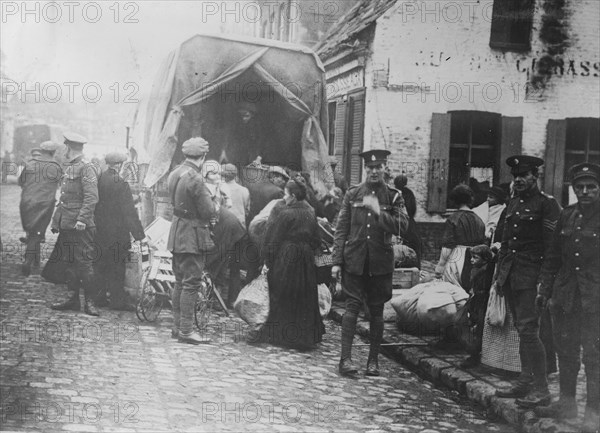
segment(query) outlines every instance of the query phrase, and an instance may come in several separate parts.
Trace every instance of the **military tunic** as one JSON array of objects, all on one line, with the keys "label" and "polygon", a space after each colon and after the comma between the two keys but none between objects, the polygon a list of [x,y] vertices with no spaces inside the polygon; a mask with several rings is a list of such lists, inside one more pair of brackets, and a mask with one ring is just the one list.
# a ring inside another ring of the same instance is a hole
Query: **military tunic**
[{"label": "military tunic", "polygon": [[544,280],[546,284],[539,286],[539,293],[550,298],[549,306],[552,317],[554,340],[559,359],[560,371],[560,394],[575,398],[578,372],[580,368],[580,348],[583,347],[583,361],[585,365],[587,392],[587,405],[598,411],[600,403],[600,351],[598,343],[600,338],[600,205],[597,201],[594,205],[586,209],[576,204],[569,206],[562,211],[554,234],[550,266]]},{"label": "military tunic", "polygon": [[204,183],[200,168],[191,162],[186,160],[171,172],[168,179],[168,186],[174,210],[174,214],[169,235],[167,247],[173,254],[172,268],[176,281],[172,296],[174,326],[183,334],[192,333],[194,304],[201,282],[202,273],[205,267],[206,255],[214,246],[210,230],[210,220],[217,216],[215,207],[208,189]]},{"label": "military tunic", "polygon": [[538,284],[544,284],[550,265],[549,259],[552,248],[552,237],[561,208],[555,199],[539,191],[535,184],[532,188],[511,199],[506,209],[501,247],[499,255],[496,278],[497,285],[503,289],[520,338],[519,349],[522,368],[522,380],[529,381],[534,380],[535,386],[541,389],[547,387],[546,376],[546,352],[540,338],[540,319],[535,307],[536,288]]},{"label": "military tunic", "polygon": [[[392,236],[404,233],[408,225],[408,219],[401,192],[382,183],[373,185],[366,182],[349,189],[343,200],[335,233],[333,253],[333,265],[340,265],[343,270],[344,289],[347,294],[359,296],[361,289],[366,292],[370,304],[382,304],[391,298],[392,288],[392,276],[394,268],[394,258]],[[368,195],[376,197],[380,204],[381,211],[379,216],[363,205],[363,198]],[[357,276],[376,279],[371,282],[364,280],[359,281],[351,276]]]},{"label": "military tunic", "polygon": [[[82,154],[66,163],[61,182],[61,190],[59,202],[52,218],[52,230],[59,233],[55,248],[43,272],[42,276],[54,282],[72,282],[76,285],[82,280],[87,296],[96,296],[92,288],[93,280],[93,262],[98,258],[99,252],[94,243],[95,231],[94,210],[98,200],[97,177],[97,168],[85,160]],[[75,230],[76,222],[83,222],[86,226],[85,230]]]}]

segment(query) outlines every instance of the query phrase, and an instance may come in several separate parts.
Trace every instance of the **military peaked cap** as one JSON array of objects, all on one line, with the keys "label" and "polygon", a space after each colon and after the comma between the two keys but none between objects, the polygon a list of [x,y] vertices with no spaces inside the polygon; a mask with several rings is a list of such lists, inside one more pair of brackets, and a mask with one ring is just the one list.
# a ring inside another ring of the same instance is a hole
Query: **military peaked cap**
[{"label": "military peaked cap", "polygon": [[193,137],[184,142],[182,146],[182,153],[186,156],[193,157],[199,157],[209,152],[209,146],[208,142],[204,139],[200,137]]},{"label": "military peaked cap", "polygon": [[387,157],[391,152],[387,150],[381,149],[376,149],[374,150],[370,150],[359,154],[364,160],[365,165],[369,166],[370,165],[387,164]]},{"label": "military peaked cap", "polygon": [[65,141],[63,142],[67,145],[72,146],[83,146],[86,142],[87,144],[87,139],[81,135],[73,132],[66,132],[63,134]]},{"label": "military peaked cap", "polygon": [[506,163],[511,169],[511,175],[517,175],[522,174],[533,170],[544,164],[544,161],[540,158],[532,156],[526,155],[515,155],[507,158]]},{"label": "military peaked cap", "polygon": [[572,166],[569,171],[572,183],[573,182],[581,178],[590,178],[594,179],[600,183],[600,165],[595,164],[591,163],[582,163]]}]

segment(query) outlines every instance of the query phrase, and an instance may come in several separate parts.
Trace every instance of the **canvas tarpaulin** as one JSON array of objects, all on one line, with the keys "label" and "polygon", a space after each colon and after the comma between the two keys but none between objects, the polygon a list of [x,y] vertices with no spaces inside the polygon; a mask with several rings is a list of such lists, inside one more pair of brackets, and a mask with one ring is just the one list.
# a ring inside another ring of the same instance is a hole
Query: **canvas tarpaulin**
[{"label": "canvas tarpaulin", "polygon": [[[264,155],[267,161],[281,165],[301,164],[301,169],[310,172],[315,180],[330,185],[332,177],[327,161],[327,146],[325,136],[328,127],[323,67],[312,51],[294,45],[260,41],[251,42],[221,37],[197,36],[185,42],[166,60],[154,85],[146,114],[145,141],[150,158],[150,166],[144,182],[147,187],[155,184],[171,169],[183,140],[195,135],[207,136],[212,149],[222,141],[237,104],[245,99],[255,102],[262,115],[263,140],[268,144]],[[297,155],[297,162],[289,155]]]}]

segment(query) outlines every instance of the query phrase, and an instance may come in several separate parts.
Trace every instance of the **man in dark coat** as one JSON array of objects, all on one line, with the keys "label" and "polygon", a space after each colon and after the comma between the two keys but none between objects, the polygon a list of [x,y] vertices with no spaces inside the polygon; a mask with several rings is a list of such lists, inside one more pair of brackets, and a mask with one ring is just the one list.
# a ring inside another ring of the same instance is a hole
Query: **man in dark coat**
[{"label": "man in dark coat", "polygon": [[269,168],[268,178],[268,182],[253,182],[249,179],[247,186],[250,193],[250,211],[247,218],[248,223],[269,203],[273,200],[283,198],[284,193],[283,191],[286,183],[289,179],[289,176],[282,167],[275,166]]},{"label": "man in dark coat", "polygon": [[506,163],[510,166],[514,181],[515,196],[510,201],[507,207],[503,235],[494,284],[498,293],[505,296],[520,338],[519,351],[522,368],[517,384],[509,389],[497,391],[496,396],[515,399],[518,405],[529,408],[550,403],[551,398],[546,377],[546,353],[539,335],[540,325],[540,316],[535,307],[536,288],[540,284],[547,284],[546,279],[551,271],[549,259],[552,248],[552,238],[561,208],[557,201],[552,197],[540,192],[537,185],[538,169],[544,162],[540,158],[524,155],[516,155],[507,159]]},{"label": "man in dark coat", "polygon": [[341,273],[343,290],[346,297],[346,311],[342,320],[342,349],[339,371],[341,375],[355,375],[358,371],[351,360],[351,350],[359,310],[365,296],[370,312],[370,338],[371,342],[366,372],[368,376],[379,376],[378,356],[383,333],[383,311],[384,303],[391,299],[394,258],[392,243],[392,235],[403,235],[409,224],[402,195],[399,191],[386,185],[383,179],[387,158],[390,152],[385,150],[371,150],[361,154],[365,161],[366,181],[357,186],[350,188],[344,198],[335,233],[333,255],[332,278],[339,279]]},{"label": "man in dark coat", "polygon": [[31,151],[32,157],[27,161],[18,181],[22,189],[21,195],[20,208],[21,222],[27,237],[21,239],[26,245],[25,260],[22,266],[22,273],[26,276],[30,275],[32,265],[39,265],[40,259],[40,243],[45,240],[45,232],[52,218],[52,214],[54,210],[56,191],[62,175],[62,168],[53,157],[57,147],[52,141],[42,142],[39,147]]},{"label": "man in dark coat", "polygon": [[100,250],[100,257],[94,262],[95,275],[98,286],[98,304],[103,306],[107,304],[106,293],[110,294],[110,307],[117,310],[134,311],[134,306],[128,301],[124,288],[126,261],[129,257],[129,250],[131,246],[130,233],[137,242],[145,237],[143,229],[136,210],[129,185],[119,174],[121,166],[127,159],[126,155],[118,153],[110,153],[105,156],[105,161],[108,167],[98,178],[98,195],[99,199],[95,209],[96,234],[96,242]]},{"label": "man in dark coat", "polygon": [[194,137],[183,143],[182,150],[186,160],[172,171],[168,179],[168,188],[172,201],[174,214],[169,234],[167,248],[173,253],[172,266],[176,281],[172,295],[174,325],[172,336],[182,343],[197,344],[211,342],[208,338],[201,335],[193,330],[194,308],[202,280],[201,279],[205,266],[207,253],[215,247],[210,232],[211,220],[216,221],[217,213],[209,191],[204,182],[201,172],[202,166],[209,149],[208,143],[200,137]]},{"label": "man in dark coat", "polygon": [[95,232],[94,210],[98,199],[97,178],[98,174],[95,166],[85,160],[82,151],[87,139],[75,133],[64,133],[67,150],[65,155],[66,165],[62,179],[60,200],[52,219],[52,231],[59,233],[55,249],[42,274],[47,273],[52,274],[52,267],[65,267],[65,279],[68,290],[68,297],[66,301],[53,304],[51,308],[57,310],[80,310],[79,292],[81,287],[84,289],[85,299],[84,313],[95,316],[99,315],[95,302],[96,295],[94,281],[93,262],[97,257],[98,252],[94,244]]},{"label": "man in dark coat", "polygon": [[[247,185],[250,193],[250,211],[247,218],[248,224],[272,201],[283,198],[285,185],[289,179],[287,172],[282,167],[274,166],[269,168],[268,178],[268,182],[253,182],[249,181]],[[256,278],[260,273],[261,262],[259,257],[250,254],[245,257],[247,270],[246,281],[249,282]],[[247,247],[250,251],[258,251],[259,247],[253,239],[249,239]]]},{"label": "man in dark coat", "polygon": [[395,188],[402,192],[409,221],[407,230],[404,239],[404,243],[409,247],[414,250],[417,256],[417,267],[421,269],[422,242],[415,219],[417,208],[416,199],[413,191],[407,187],[408,178],[407,178],[406,174],[400,174],[394,178],[394,184]]},{"label": "man in dark coat", "polygon": [[344,176],[340,172],[335,170],[338,164],[337,156],[333,155],[329,157],[329,161],[332,170],[334,182],[335,187],[337,187],[341,189],[343,196],[347,192],[348,188],[348,184]]},{"label": "man in dark coat", "polygon": [[535,305],[542,311],[547,301],[552,317],[555,346],[558,353],[560,382],[560,399],[548,407],[538,407],[535,411],[538,416],[558,418],[577,418],[576,390],[578,373],[580,368],[580,348],[583,347],[583,361],[585,366],[587,393],[587,401],[582,432],[596,432],[599,428],[600,398],[600,352],[599,348],[600,334],[599,318],[600,314],[600,291],[598,285],[600,278],[600,165],[584,163],[572,167],[570,171],[573,186],[578,202],[565,208],[561,213],[554,233],[550,261],[551,265],[546,269],[549,273],[539,287]]}]

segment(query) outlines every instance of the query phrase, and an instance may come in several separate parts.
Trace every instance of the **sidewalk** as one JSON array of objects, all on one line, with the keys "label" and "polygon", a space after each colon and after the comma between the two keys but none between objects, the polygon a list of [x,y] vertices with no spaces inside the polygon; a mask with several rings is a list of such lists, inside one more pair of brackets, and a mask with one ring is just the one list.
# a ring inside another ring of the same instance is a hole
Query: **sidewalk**
[{"label": "sidewalk", "polygon": [[[396,360],[426,379],[438,385],[442,385],[454,390],[485,408],[490,418],[500,417],[520,431],[531,433],[578,432],[582,421],[585,405],[585,378],[582,365],[579,378],[577,396],[579,408],[579,416],[576,420],[560,421],[549,419],[538,419],[531,410],[524,410],[515,405],[515,399],[497,398],[494,391],[511,385],[510,380],[494,375],[491,368],[483,366],[467,370],[460,369],[460,363],[468,356],[465,351],[442,349],[434,344],[440,339],[436,336],[427,336],[419,337],[410,335],[398,329],[395,322],[386,322],[382,344],[402,343],[402,345],[382,346],[382,353]],[[334,302],[329,317],[340,323],[345,310],[343,302]],[[357,333],[365,339],[369,339],[369,324],[361,313],[358,320]],[[555,397],[559,396],[558,373],[553,373],[548,378],[551,394]],[[355,339],[355,344],[361,344],[360,339]],[[429,266],[424,266],[425,270],[429,270]]]}]

